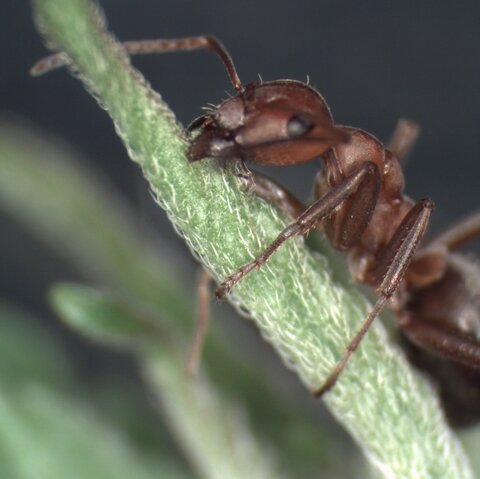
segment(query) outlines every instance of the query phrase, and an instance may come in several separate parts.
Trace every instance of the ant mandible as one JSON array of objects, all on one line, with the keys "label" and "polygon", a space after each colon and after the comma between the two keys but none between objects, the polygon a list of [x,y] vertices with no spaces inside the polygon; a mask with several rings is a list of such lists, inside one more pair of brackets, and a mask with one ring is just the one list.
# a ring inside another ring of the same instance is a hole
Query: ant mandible
[{"label": "ant mandible", "polygon": [[[421,351],[435,354],[461,368],[480,369],[480,342],[476,336],[480,327],[480,291],[472,286],[472,265],[460,255],[453,253],[459,246],[480,235],[480,214],[473,215],[450,229],[426,245],[421,246],[433,207],[431,199],[423,199],[415,203],[403,194],[404,180],[401,164],[412,148],[418,134],[418,128],[411,122],[401,120],[387,149],[374,136],[358,128],[334,125],[330,109],[321,95],[310,85],[295,80],[282,80],[242,85],[229,53],[212,35],[178,39],[123,42],[123,46],[128,54],[146,54],[171,51],[209,49],[219,56],[237,93],[210,112],[194,121],[188,129],[198,131],[189,148],[188,155],[191,162],[213,157],[221,161],[234,163],[237,174],[251,178],[253,192],[284,210],[295,218],[257,258],[240,268],[225,280],[216,291],[217,297],[223,298],[238,281],[254,269],[262,266],[289,238],[306,234],[314,228],[322,228],[334,248],[348,253],[348,263],[354,279],[376,289],[377,299],[373,307],[331,374],[314,395],[320,396],[333,386],[373,321],[386,306],[396,314],[398,326]],[[265,176],[246,169],[245,162],[279,166],[304,163],[322,157],[325,164],[315,178],[315,202],[307,209],[284,188]],[[30,71],[37,76],[65,64],[62,56],[55,54],[37,63]],[[476,375],[475,385],[480,392],[480,376]]]}]

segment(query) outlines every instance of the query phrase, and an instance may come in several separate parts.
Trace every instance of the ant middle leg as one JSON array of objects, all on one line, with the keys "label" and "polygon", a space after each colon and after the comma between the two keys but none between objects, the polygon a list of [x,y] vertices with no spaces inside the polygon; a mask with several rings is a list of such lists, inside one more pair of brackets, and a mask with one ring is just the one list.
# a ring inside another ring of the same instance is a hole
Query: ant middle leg
[{"label": "ant middle leg", "polygon": [[351,356],[355,352],[374,319],[378,316],[401,282],[417,248],[425,233],[433,207],[433,203],[429,198],[419,201],[408,213],[398,228],[389,243],[384,250],[373,273],[378,278],[380,285],[377,290],[379,296],[368,316],[364,321],[356,335],[347,347],[341,359],[320,389],[314,393],[315,397],[320,397],[334,386],[339,376],[342,372]]},{"label": "ant middle leg", "polygon": [[[313,228],[320,222],[331,214],[334,210],[355,193],[359,196],[358,191],[364,193],[365,189],[361,187],[365,185],[371,186],[372,178],[375,178],[377,197],[378,193],[380,178],[377,166],[374,163],[368,162],[361,166],[359,170],[347,177],[339,184],[326,193],[326,194],[317,200],[298,217],[296,221],[287,226],[267,248],[257,257],[252,261],[246,264],[240,268],[223,282],[215,292],[216,296],[220,299],[224,297],[240,280],[255,268],[259,268],[289,239],[296,236],[304,235]],[[370,217],[377,199],[375,196],[374,203],[367,210]],[[370,195],[370,190],[366,192]]]},{"label": "ant middle leg", "polygon": [[197,297],[196,310],[195,331],[193,340],[190,349],[187,365],[187,373],[190,377],[194,377],[197,373],[201,358],[204,344],[210,321],[210,306],[211,296],[210,285],[212,281],[211,275],[204,267],[200,267],[197,277]]}]

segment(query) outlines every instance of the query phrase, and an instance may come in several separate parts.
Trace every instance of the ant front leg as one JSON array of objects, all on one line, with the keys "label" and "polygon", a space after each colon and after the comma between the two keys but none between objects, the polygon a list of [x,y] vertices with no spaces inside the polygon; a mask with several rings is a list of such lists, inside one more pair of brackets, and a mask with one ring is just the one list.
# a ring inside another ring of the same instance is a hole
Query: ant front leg
[{"label": "ant front leg", "polygon": [[383,251],[376,268],[373,273],[381,282],[377,290],[379,297],[356,335],[346,349],[345,353],[321,388],[315,392],[315,396],[319,397],[333,387],[348,361],[357,348],[373,321],[380,313],[389,299],[394,293],[404,276],[405,272],[411,261],[415,252],[425,233],[433,207],[433,202],[429,199],[425,199],[418,202],[408,213],[396,231],[389,243]]},{"label": "ant front leg", "polygon": [[340,205],[353,194],[359,190],[364,183],[370,183],[372,177],[379,177],[378,169],[374,163],[368,162],[361,166],[359,170],[347,177],[339,184],[323,196],[316,201],[299,216],[296,221],[287,226],[277,237],[257,258],[243,266],[225,280],[215,292],[216,296],[220,299],[224,297],[234,285],[255,268],[260,268],[281,246],[284,242],[293,237],[297,236],[304,235],[335,210]]}]

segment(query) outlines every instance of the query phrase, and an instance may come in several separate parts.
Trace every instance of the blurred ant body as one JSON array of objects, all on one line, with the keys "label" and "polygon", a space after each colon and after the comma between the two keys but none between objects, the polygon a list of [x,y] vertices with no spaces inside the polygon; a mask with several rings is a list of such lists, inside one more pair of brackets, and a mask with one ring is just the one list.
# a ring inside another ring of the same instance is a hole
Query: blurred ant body
[{"label": "blurred ant body", "polygon": [[[191,142],[188,153],[190,162],[213,156],[223,163],[232,162],[238,175],[249,178],[254,192],[289,213],[294,219],[258,257],[229,276],[215,292],[219,298],[225,296],[236,283],[253,269],[261,267],[278,248],[291,237],[306,234],[313,228],[322,228],[333,247],[348,254],[348,263],[354,279],[376,289],[377,301],[331,374],[314,395],[320,396],[333,386],[373,321],[385,306],[395,313],[398,326],[418,349],[417,358],[431,353],[437,357],[427,369],[434,375],[439,356],[457,371],[470,371],[472,375],[464,374],[463,383],[468,390],[472,414],[480,416],[480,271],[460,255],[453,253],[460,245],[480,235],[480,214],[475,215],[453,227],[425,246],[421,246],[433,207],[430,198],[414,202],[403,194],[404,178],[401,163],[412,148],[418,135],[418,128],[411,122],[401,120],[387,149],[372,135],[360,129],[335,125],[327,103],[315,89],[305,83],[287,80],[242,85],[228,52],[214,37],[203,36],[180,39],[125,42],[122,46],[131,54],[202,49],[211,49],[221,58],[237,94],[191,124],[190,129],[199,132]],[[308,209],[284,188],[265,176],[247,169],[244,162],[280,166],[304,163],[322,157],[324,165],[315,178],[315,201]],[[38,75],[63,64],[63,58],[53,54],[35,65],[31,72]],[[454,394],[455,386],[449,385],[450,391]],[[440,378],[442,386],[449,382]]]}]

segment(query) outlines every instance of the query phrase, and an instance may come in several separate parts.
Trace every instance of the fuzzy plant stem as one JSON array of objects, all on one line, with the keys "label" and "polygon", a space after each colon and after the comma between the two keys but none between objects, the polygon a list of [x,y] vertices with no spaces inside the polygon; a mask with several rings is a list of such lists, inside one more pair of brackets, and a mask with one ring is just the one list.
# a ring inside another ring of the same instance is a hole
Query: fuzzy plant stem
[{"label": "fuzzy plant stem", "polygon": [[[89,0],[33,0],[38,26],[53,47],[65,52],[69,65],[111,117],[132,158],[142,169],[156,198],[192,251],[217,279],[222,279],[259,253],[285,225],[285,218],[266,203],[245,193],[232,174],[221,174],[209,160],[190,165],[185,157],[186,139],[173,114],[137,71],[133,69],[126,54],[106,31],[103,17]],[[336,386],[324,399],[332,412],[352,434],[380,477],[404,479],[465,479],[473,477],[467,459],[456,438],[447,427],[437,400],[430,387],[412,371],[400,353],[390,344],[378,323],[368,334]],[[318,388],[335,364],[366,313],[368,306],[360,297],[332,281],[328,262],[308,251],[302,239],[287,243],[260,271],[252,273],[237,286],[229,299],[242,311],[253,319],[261,332],[310,390]]]}]

